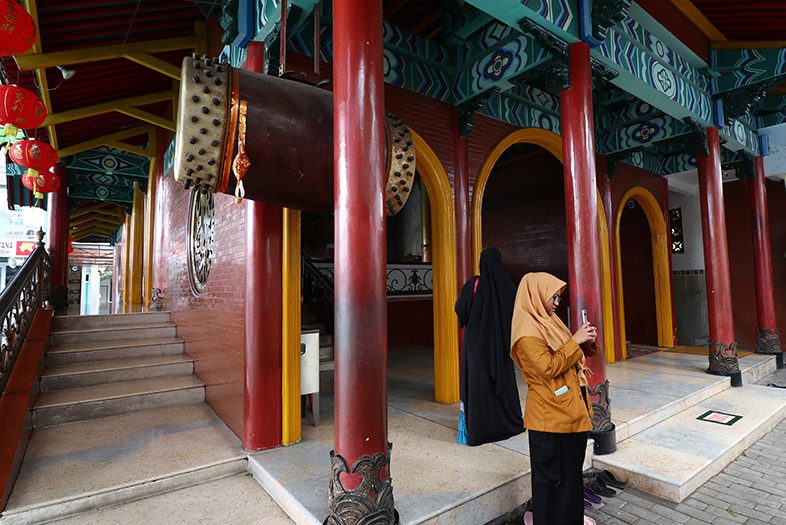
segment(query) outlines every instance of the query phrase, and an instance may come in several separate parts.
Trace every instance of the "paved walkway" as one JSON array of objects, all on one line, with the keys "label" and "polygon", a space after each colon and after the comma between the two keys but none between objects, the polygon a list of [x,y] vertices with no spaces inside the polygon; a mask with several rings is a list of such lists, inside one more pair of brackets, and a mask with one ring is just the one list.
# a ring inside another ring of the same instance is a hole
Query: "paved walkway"
[{"label": "paved walkway", "polygon": [[[669,525],[673,524],[696,525],[717,525],[736,524],[759,525],[765,524],[786,525],[786,419],[773,430],[748,449],[720,473],[708,481],[688,498],[679,504],[662,500],[633,489],[625,489],[615,498],[604,498],[603,503],[588,512],[599,524],[608,525],[630,524],[641,525]],[[764,385],[772,383],[786,387],[786,368],[758,381]]]},{"label": "paved walkway", "polygon": [[[628,487],[614,498],[603,498],[603,503],[586,512],[600,524],[607,525],[633,524],[638,525],[719,525],[745,524],[750,525],[786,525],[786,419],[680,504],[663,500]],[[786,386],[786,369],[782,369],[762,379],[758,384]],[[508,515],[493,521],[493,525],[521,525],[521,508]]]}]

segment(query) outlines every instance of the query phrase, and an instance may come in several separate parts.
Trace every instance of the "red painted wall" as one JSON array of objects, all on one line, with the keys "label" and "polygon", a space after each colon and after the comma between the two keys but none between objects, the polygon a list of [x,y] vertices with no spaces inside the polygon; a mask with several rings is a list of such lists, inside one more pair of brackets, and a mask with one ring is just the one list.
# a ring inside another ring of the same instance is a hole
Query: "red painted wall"
[{"label": "red painted wall", "polygon": [[[754,256],[749,205],[747,191],[744,182],[735,181],[723,184],[731,278],[735,336],[740,346],[744,348],[754,349],[756,345],[756,334],[757,326],[754,269],[752,260]],[[779,328],[782,334],[786,333],[786,256],[786,191],[781,183],[768,181],[767,186],[772,256],[775,290],[776,310]]]},{"label": "red painted wall", "polygon": [[658,345],[655,299],[651,239],[649,224],[642,208],[637,204],[632,210],[626,207],[623,212],[620,224],[620,241],[621,245],[625,324],[626,338],[633,343],[652,345]]},{"label": "red painted wall", "polygon": [[173,321],[177,323],[177,335],[185,341],[185,351],[195,359],[195,372],[206,384],[207,401],[236,434],[242,435],[243,425],[244,336],[245,234],[245,205],[234,205],[232,197],[221,194],[215,195],[215,236],[213,262],[205,292],[196,298],[191,291],[187,270],[186,228],[189,205],[189,194],[169,176],[161,180],[158,191],[159,211],[157,215],[160,256],[154,276],[154,285],[164,291],[164,307],[171,311]]}]

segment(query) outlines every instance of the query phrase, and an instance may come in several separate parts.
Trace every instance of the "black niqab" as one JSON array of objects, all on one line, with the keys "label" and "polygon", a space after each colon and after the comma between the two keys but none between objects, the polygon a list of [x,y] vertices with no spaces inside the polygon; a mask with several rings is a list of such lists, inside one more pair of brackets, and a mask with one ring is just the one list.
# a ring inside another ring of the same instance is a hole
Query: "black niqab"
[{"label": "black niqab", "polygon": [[[467,441],[470,446],[506,439],[523,431],[523,421],[515,374],[515,366],[509,356],[511,326],[516,290],[516,286],[503,269],[500,251],[488,247],[482,252],[480,260],[480,276],[471,277],[463,287],[455,307],[461,327],[465,327],[461,367],[461,398],[463,402],[467,424]],[[476,293],[474,283],[479,279]]]}]

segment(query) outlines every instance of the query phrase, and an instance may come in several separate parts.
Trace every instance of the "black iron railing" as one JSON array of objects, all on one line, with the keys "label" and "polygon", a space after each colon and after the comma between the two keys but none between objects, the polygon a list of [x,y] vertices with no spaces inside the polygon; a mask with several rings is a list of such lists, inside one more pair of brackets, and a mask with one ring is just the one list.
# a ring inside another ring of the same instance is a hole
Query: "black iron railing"
[{"label": "black iron railing", "polygon": [[0,294],[0,376],[0,394],[4,391],[12,369],[24,342],[36,312],[51,296],[51,280],[52,260],[45,250],[43,243],[39,240],[38,246],[27,259],[8,285]]},{"label": "black iron railing", "polygon": [[325,324],[332,334],[334,303],[334,291],[333,282],[324,275],[309,256],[304,253],[302,255],[302,292],[304,299],[308,301],[313,305]]}]

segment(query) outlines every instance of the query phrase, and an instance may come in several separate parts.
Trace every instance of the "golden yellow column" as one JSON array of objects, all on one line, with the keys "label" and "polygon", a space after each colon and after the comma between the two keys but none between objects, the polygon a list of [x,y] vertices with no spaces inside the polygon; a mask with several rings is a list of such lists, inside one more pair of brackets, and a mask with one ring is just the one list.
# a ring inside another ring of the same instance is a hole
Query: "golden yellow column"
[{"label": "golden yellow column", "polygon": [[145,218],[144,249],[144,285],[143,296],[145,309],[149,308],[151,292],[153,285],[154,229],[157,182],[157,129],[153,128],[148,133],[149,141],[150,163],[148,179],[147,194],[145,198]]},{"label": "golden yellow column", "polygon": [[130,294],[130,289],[129,285],[130,281],[130,263],[129,265],[131,249],[130,235],[131,229],[131,215],[126,213],[123,226],[123,249],[122,272],[122,298],[121,303],[124,305],[129,302]]},{"label": "golden yellow column", "polygon": [[300,441],[301,437],[300,378],[301,318],[301,269],[300,210],[284,208],[283,213],[282,242],[282,412],[282,444],[287,445]]},{"label": "golden yellow column", "polygon": [[144,195],[139,188],[139,184],[135,182],[129,241],[130,246],[129,251],[129,290],[127,303],[134,306],[142,304],[142,286],[144,223]]}]

